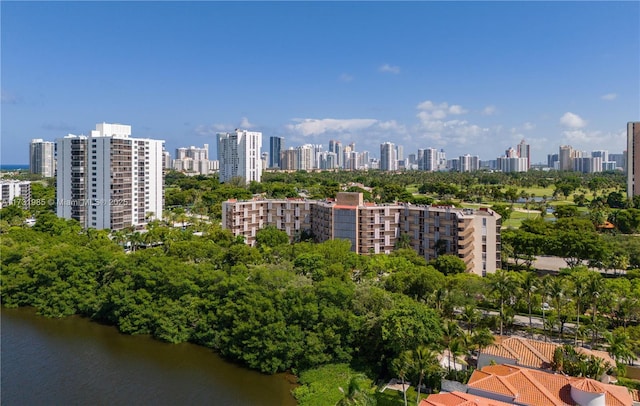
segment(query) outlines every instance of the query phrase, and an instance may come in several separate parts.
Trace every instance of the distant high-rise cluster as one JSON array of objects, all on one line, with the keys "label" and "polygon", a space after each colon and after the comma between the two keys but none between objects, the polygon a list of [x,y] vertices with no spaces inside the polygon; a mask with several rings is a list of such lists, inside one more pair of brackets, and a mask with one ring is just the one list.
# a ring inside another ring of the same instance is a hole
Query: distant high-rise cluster
[{"label": "distant high-rise cluster", "polygon": [[214,168],[211,161],[209,159],[209,144],[205,144],[201,149],[193,146],[177,148],[175,158],[172,162],[171,168],[177,171],[194,174],[200,174],[205,175],[210,173]]},{"label": "distant high-rise cluster", "polygon": [[547,166],[552,169],[567,171],[573,171],[585,173],[592,173],[615,170],[624,168],[624,163],[622,158],[622,154],[611,154],[605,150],[597,150],[590,152],[575,150],[571,145],[561,145],[558,154],[549,154],[547,158]]},{"label": "distant high-rise cluster", "polygon": [[119,230],[124,228],[142,226],[150,220],[163,218],[163,157],[164,141],[145,138],[132,138],[130,125],[100,123],[87,135],[70,135],[56,140],[57,158],[57,216],[77,220],[86,228]]}]

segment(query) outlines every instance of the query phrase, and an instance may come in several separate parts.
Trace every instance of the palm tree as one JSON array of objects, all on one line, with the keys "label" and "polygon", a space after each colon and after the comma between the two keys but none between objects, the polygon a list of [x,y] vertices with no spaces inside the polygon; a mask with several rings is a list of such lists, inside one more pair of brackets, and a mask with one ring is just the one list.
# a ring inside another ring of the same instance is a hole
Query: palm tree
[{"label": "palm tree", "polygon": [[[451,371],[451,365],[452,347],[455,341],[461,337],[464,333],[459,326],[455,321],[448,321],[444,324],[443,333],[443,342],[444,346],[449,350],[448,370]],[[455,358],[454,360],[454,369],[455,367]]]},{"label": "palm tree", "polygon": [[572,291],[574,300],[576,305],[576,326],[575,331],[574,346],[578,346],[578,334],[580,327],[581,303],[583,299],[584,291],[585,286],[587,282],[587,277],[583,273],[578,271],[579,272],[575,272],[571,275],[571,279],[573,283],[573,289]]},{"label": "palm tree", "polygon": [[464,321],[467,325],[467,330],[468,334],[471,334],[471,330],[474,324],[478,321],[479,317],[479,312],[476,307],[475,303],[471,304],[466,304],[463,309],[461,316]]},{"label": "palm tree", "polygon": [[529,323],[529,329],[533,337],[532,322],[532,301],[534,293],[539,289],[540,280],[536,274],[532,272],[526,272],[520,275],[522,275],[520,283],[520,287],[522,292],[526,295],[526,299],[528,307]]},{"label": "palm tree", "polygon": [[[599,273],[593,272],[588,276],[584,289],[584,293],[587,299],[591,301],[592,307],[591,306],[592,318],[592,324],[595,325],[596,321],[598,305],[600,301],[600,297],[604,292],[605,287],[603,278]],[[594,329],[594,334],[592,338],[594,345],[597,338],[597,330]]]},{"label": "palm tree", "polygon": [[635,356],[629,344],[630,336],[625,332],[616,332],[612,333],[608,332],[604,334],[608,344],[608,352],[617,363],[623,361],[629,364],[634,360]]},{"label": "palm tree", "polygon": [[495,342],[495,337],[489,329],[485,327],[475,331],[471,338],[471,343],[478,348],[479,353],[485,348],[491,345]]},{"label": "palm tree", "polygon": [[500,303],[500,335],[503,336],[504,314],[504,305],[507,300],[510,299],[517,286],[517,282],[512,273],[504,270],[499,270],[492,274],[488,275],[489,281],[488,281],[491,292],[497,295]]},{"label": "palm tree", "polygon": [[393,360],[392,364],[392,368],[399,377],[400,377],[401,381],[404,400],[404,405],[407,406],[407,399],[405,387],[405,382],[408,371],[411,367],[411,355],[409,351],[403,353],[397,358]]},{"label": "palm tree", "polygon": [[419,376],[417,388],[417,394],[416,405],[420,404],[420,392],[423,379],[426,373],[430,371],[435,371],[436,369],[440,369],[435,351],[425,346],[420,346],[413,351],[412,364],[414,370]]},{"label": "palm tree", "polygon": [[565,294],[565,284],[562,278],[557,276],[547,276],[545,280],[545,294],[549,296],[554,304],[557,315],[557,320],[561,320],[560,310],[562,307],[562,300]]},{"label": "palm tree", "polygon": [[365,375],[359,374],[351,377],[348,387],[346,392],[341,386],[339,389],[345,396],[337,402],[336,406],[376,406],[376,399],[370,393],[369,388],[362,388],[367,379]]}]

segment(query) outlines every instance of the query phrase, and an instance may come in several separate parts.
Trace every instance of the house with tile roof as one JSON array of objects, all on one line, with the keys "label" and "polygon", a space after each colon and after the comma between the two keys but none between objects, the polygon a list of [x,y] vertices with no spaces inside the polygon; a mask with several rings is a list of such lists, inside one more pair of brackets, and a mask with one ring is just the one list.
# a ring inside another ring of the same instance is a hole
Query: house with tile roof
[{"label": "house with tile roof", "polygon": [[510,406],[513,404],[499,401],[467,393],[455,391],[455,392],[442,393],[429,395],[426,399],[422,399],[419,406]]},{"label": "house with tile roof", "polygon": [[567,405],[592,406],[628,406],[633,404],[633,400],[629,390],[625,387],[601,383],[593,379],[572,377],[513,365],[491,365],[475,371],[468,382],[468,394],[480,396],[511,404],[533,406],[563,406]]},{"label": "house with tile roof", "polygon": [[[524,338],[516,336],[498,338],[494,344],[483,349],[478,358],[478,369],[493,363],[498,364],[509,364],[544,370],[551,369],[555,350],[560,346],[559,344]],[[590,350],[582,347],[576,347],[576,351],[584,354],[588,356],[592,355],[605,361],[615,368],[616,364],[615,360],[609,356],[609,354],[603,351]]]}]

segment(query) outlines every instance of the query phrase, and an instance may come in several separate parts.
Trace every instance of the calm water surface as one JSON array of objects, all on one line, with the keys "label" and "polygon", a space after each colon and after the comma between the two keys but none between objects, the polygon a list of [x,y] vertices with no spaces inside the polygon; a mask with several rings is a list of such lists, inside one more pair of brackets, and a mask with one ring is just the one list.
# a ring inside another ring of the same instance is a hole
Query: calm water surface
[{"label": "calm water surface", "polygon": [[282,375],[268,376],[244,369],[224,361],[208,349],[190,344],[173,345],[159,342],[147,337],[120,335],[115,328],[93,323],[81,318],[48,319],[35,315],[34,309],[9,309],[1,308],[1,348],[0,401],[2,405],[250,405],[296,405],[290,393],[292,387],[290,376]]}]

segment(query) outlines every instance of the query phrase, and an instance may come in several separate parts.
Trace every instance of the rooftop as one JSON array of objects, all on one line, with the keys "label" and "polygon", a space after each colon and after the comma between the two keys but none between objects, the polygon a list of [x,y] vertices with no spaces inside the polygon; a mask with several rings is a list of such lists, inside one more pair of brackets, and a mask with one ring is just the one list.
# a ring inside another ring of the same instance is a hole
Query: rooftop
[{"label": "rooftop", "polygon": [[577,378],[511,365],[491,365],[475,371],[470,378],[468,385],[470,392],[474,390],[480,391],[489,395],[505,396],[525,405],[538,406],[556,405],[560,406],[577,404],[572,395],[575,389],[581,393],[604,395],[605,405],[610,406],[632,405],[632,397],[626,387],[604,384],[589,378]]}]

